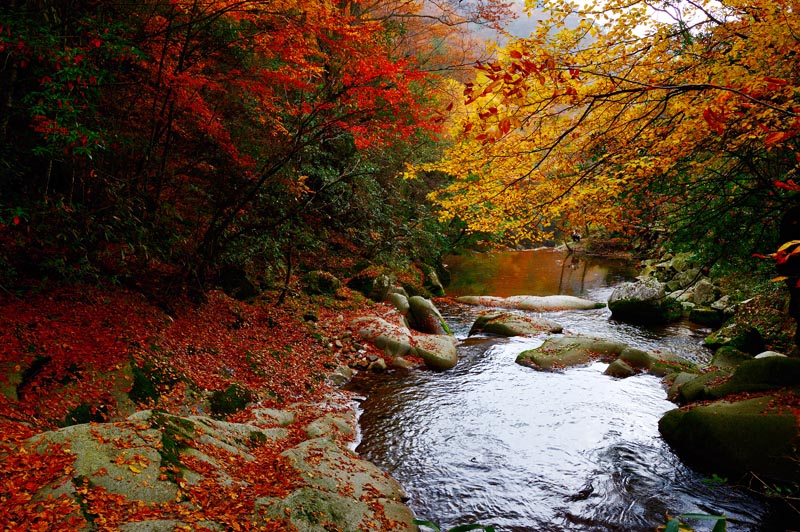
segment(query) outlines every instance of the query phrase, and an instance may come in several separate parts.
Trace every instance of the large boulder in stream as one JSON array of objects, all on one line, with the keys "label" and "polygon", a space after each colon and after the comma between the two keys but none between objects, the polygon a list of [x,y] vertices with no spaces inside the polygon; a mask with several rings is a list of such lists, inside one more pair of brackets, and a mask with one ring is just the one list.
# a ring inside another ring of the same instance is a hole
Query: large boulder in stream
[{"label": "large boulder in stream", "polygon": [[488,312],[477,317],[470,330],[469,335],[485,333],[508,337],[517,336],[536,335],[544,332],[549,333],[561,333],[563,329],[561,325],[551,320],[539,317],[517,314],[509,312]]},{"label": "large boulder in stream", "polygon": [[680,319],[682,315],[682,305],[674,299],[666,297],[664,285],[654,278],[646,278],[638,281],[622,283],[615,288],[608,300],[608,306],[612,313],[613,318],[632,323],[666,323]]},{"label": "large boulder in stream", "polygon": [[410,328],[421,332],[431,334],[448,335],[452,333],[439,311],[431,301],[421,296],[413,296],[407,299],[409,308],[407,316]]},{"label": "large boulder in stream", "polygon": [[572,335],[562,335],[548,338],[540,347],[520,353],[515,360],[518,364],[540,370],[551,371],[573,366],[583,365],[599,360],[610,364],[605,373],[615,377],[625,377],[645,371],[660,376],[681,371],[694,370],[695,364],[679,356],[664,352],[652,353],[633,348],[623,343],[606,339]]},{"label": "large boulder in stream", "polygon": [[430,369],[441,370],[449,369],[455,366],[457,362],[457,341],[452,335],[444,334],[426,334],[410,330],[403,322],[402,316],[394,312],[387,316],[392,322],[382,318],[374,317],[365,317],[354,320],[353,325],[358,332],[360,336],[388,354],[397,357],[404,357],[408,355],[420,356]]},{"label": "large boulder in stream", "polygon": [[800,476],[800,425],[791,405],[796,405],[800,399],[800,390],[796,388],[774,394],[733,402],[722,400],[698,406],[672,410],[663,416],[659,423],[659,430],[664,438],[682,458],[698,467],[711,472],[739,477],[751,472],[766,481],[789,484],[795,483]]},{"label": "large boulder in stream", "polygon": [[565,295],[537,296],[523,295],[502,298],[493,296],[465,296],[457,297],[456,301],[464,304],[539,312],[545,312],[565,310],[586,310],[604,308],[606,304],[573,296]]}]

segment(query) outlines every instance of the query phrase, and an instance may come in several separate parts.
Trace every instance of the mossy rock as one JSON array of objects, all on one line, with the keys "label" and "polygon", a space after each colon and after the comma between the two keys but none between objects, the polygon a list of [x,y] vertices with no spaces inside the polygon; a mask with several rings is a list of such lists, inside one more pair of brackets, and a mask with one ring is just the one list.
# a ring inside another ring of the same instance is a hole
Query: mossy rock
[{"label": "mossy rock", "polygon": [[697,375],[683,383],[680,387],[677,394],[678,402],[682,404],[716,398],[709,392],[709,384],[720,381],[730,376],[730,372],[723,370],[717,370]]},{"label": "mossy rock", "polygon": [[730,378],[721,383],[709,386],[707,390],[712,398],[720,398],[730,395],[745,392],[755,393],[769,391],[787,387],[800,387],[800,359],[783,357],[769,357],[760,359],[754,359],[743,362],[735,368]]},{"label": "mossy rock", "polygon": [[424,276],[423,281],[423,286],[433,297],[441,297],[445,295],[445,290],[442,282],[435,268],[426,264],[420,264],[419,267]]},{"label": "mossy rock", "polygon": [[657,376],[664,377],[672,373],[685,371],[694,372],[699,370],[696,364],[680,356],[669,353],[659,352],[660,353],[651,354],[652,360],[650,367],[648,369],[650,373]]},{"label": "mossy rock", "polygon": [[696,368],[693,363],[679,356],[667,353],[650,353],[630,347],[623,343],[611,340],[580,336],[564,335],[549,338],[538,348],[522,352],[517,356],[516,363],[541,370],[551,370],[586,364],[596,360],[612,363],[619,359],[621,363],[610,371],[621,370],[616,376],[621,376],[627,372],[626,366],[636,373],[646,371],[654,375],[663,376],[677,371],[692,370]]},{"label": "mossy rock", "polygon": [[451,330],[433,303],[428,299],[418,296],[413,296],[408,298],[409,310],[407,317],[411,328],[418,331],[430,334],[452,334]]},{"label": "mossy rock", "polygon": [[707,307],[695,307],[690,310],[689,315],[689,320],[697,324],[704,325],[715,328],[720,326],[725,320],[725,316],[723,312],[719,310]]},{"label": "mossy rock", "polygon": [[357,291],[369,298],[375,301],[383,301],[396,281],[396,275],[388,268],[377,266],[371,266],[361,271],[351,278],[346,284],[347,287]]},{"label": "mossy rock", "polygon": [[218,390],[213,393],[209,400],[209,406],[211,411],[215,416],[222,417],[243,410],[246,406],[253,398],[252,393],[248,390],[236,384],[232,384],[223,391]]},{"label": "mossy rock", "polygon": [[17,360],[11,360],[0,362],[0,394],[13,401],[19,401],[17,390],[18,386],[23,382],[23,376],[25,369],[23,365],[18,363]]},{"label": "mossy rock", "polygon": [[619,320],[634,323],[653,324],[668,323],[682,318],[683,308],[681,303],[671,298],[666,297],[664,287],[658,280],[647,278],[636,282],[622,283],[615,288],[608,300],[608,306],[612,313],[612,317]]},{"label": "mossy rock", "polygon": [[564,335],[547,339],[542,345],[537,348],[524,351],[517,356],[516,363],[539,370],[555,370],[573,366],[584,365],[596,360],[602,360],[610,363],[615,360],[627,347],[624,343],[597,338]]},{"label": "mossy rock", "polygon": [[554,333],[561,333],[563,328],[560,324],[548,319],[533,316],[516,314],[507,312],[489,312],[481,315],[477,317],[470,330],[469,335],[483,332],[508,337],[524,335],[533,335],[545,332]]},{"label": "mossy rock", "polygon": [[729,346],[744,352],[754,355],[758,354],[764,351],[764,342],[760,331],[755,327],[734,322],[714,332],[705,338],[704,345],[709,348],[715,350],[724,346]]},{"label": "mossy rock", "polygon": [[677,409],[667,412],[659,422],[659,430],[664,438],[684,460],[709,472],[738,476],[751,472],[766,480],[781,483],[795,483],[800,476],[800,432],[795,415],[788,410],[773,405],[797,400],[798,389],[784,391],[781,395],[770,395],[742,401],[733,402],[721,401],[689,409]]},{"label": "mossy rock", "polygon": [[680,401],[680,391],[684,385],[698,377],[697,373],[682,371],[680,372],[672,373],[665,378],[665,382],[668,387],[667,399],[676,403]]},{"label": "mossy rock", "polygon": [[710,363],[710,366],[714,366],[725,370],[732,370],[747,360],[752,360],[753,356],[737,349],[731,346],[723,346],[716,351]]},{"label": "mossy rock", "polygon": [[620,359],[616,359],[605,370],[604,374],[617,378],[626,378],[637,374],[639,371],[627,363]]},{"label": "mossy rock", "polygon": [[334,295],[341,288],[342,284],[340,280],[332,274],[328,272],[319,270],[315,270],[307,273],[304,277],[303,282],[305,292],[310,295]]}]

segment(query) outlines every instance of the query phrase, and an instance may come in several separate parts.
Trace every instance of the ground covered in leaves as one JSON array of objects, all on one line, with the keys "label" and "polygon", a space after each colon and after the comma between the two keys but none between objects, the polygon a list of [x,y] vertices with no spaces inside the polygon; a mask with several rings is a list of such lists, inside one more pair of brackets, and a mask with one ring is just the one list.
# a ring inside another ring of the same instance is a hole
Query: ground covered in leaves
[{"label": "ground covered in leaves", "polygon": [[[63,497],[44,500],[36,495],[72,469],[75,455],[56,445],[43,452],[28,452],[22,444],[41,432],[81,423],[119,422],[136,411],[150,408],[174,415],[205,415],[245,422],[254,408],[277,408],[303,400],[311,404],[332,390],[325,377],[340,365],[351,363],[355,357],[381,356],[369,346],[356,343],[347,325],[365,310],[366,301],[346,292],[337,298],[319,299],[295,298],[279,308],[264,301],[243,303],[218,292],[210,292],[203,303],[175,302],[168,314],[139,294],[118,288],[102,288],[81,285],[52,287],[21,295],[3,294],[0,300],[0,517],[4,530],[54,530],[54,524],[77,526],[89,515],[96,526],[120,521],[118,513],[146,511],[129,502],[115,501],[106,494],[81,485],[83,506],[77,513],[72,500]],[[253,466],[270,479],[269,490],[289,489],[295,481],[278,458],[281,446],[263,443],[252,451],[258,461],[228,470],[231,477],[254,475]],[[215,483],[191,487],[186,497],[216,501],[204,518],[230,524],[231,529],[247,528],[236,516],[249,501],[237,501]],[[133,456],[127,467],[142,469],[149,465]],[[146,508],[174,516],[177,508]],[[166,478],[173,473],[162,463],[160,475]],[[286,438],[283,445],[296,444],[295,438]],[[285,530],[279,522],[274,530]]]}]

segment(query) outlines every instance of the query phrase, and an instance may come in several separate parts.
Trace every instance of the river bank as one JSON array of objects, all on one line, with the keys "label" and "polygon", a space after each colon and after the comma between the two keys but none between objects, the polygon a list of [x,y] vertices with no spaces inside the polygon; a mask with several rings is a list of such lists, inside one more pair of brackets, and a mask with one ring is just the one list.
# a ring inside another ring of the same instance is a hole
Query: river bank
[{"label": "river bank", "polygon": [[337,375],[348,374],[350,365],[367,367],[384,357],[381,351],[356,341],[347,327],[356,317],[386,310],[345,288],[328,297],[301,295],[276,308],[267,299],[241,302],[220,292],[208,292],[202,304],[175,300],[169,313],[138,294],[118,287],[52,286],[25,294],[0,297],[1,350],[0,409],[0,483],[4,486],[0,509],[3,530],[291,530],[321,530],[330,525],[340,530],[410,530],[412,516],[402,502],[405,495],[398,483],[350,451],[357,439],[356,407],[348,396],[336,391]]}]

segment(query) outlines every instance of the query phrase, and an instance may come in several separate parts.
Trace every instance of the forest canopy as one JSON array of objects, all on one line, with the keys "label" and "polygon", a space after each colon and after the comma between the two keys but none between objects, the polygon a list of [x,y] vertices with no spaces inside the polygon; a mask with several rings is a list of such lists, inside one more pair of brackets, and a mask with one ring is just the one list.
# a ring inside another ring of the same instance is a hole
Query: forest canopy
[{"label": "forest canopy", "polygon": [[481,26],[499,27],[509,13],[507,4],[497,0],[431,2],[427,1],[151,0],[140,2],[100,1],[6,0],[0,3],[0,204],[0,267],[8,279],[21,274],[73,280],[95,275],[135,280],[143,272],[159,272],[202,287],[223,265],[257,262],[291,268],[293,257],[322,249],[371,260],[389,247],[412,256],[440,248],[437,220],[424,204],[427,190],[396,179],[405,164],[430,159],[436,150],[444,105],[451,99],[445,80],[462,77],[483,51],[466,28]]},{"label": "forest canopy", "polygon": [[575,3],[557,0],[527,3],[528,9],[542,8],[546,14],[530,37],[513,39],[497,51],[497,59],[480,65],[477,80],[464,86],[465,104],[458,106],[451,128],[458,140],[440,161],[415,167],[410,177],[441,171],[454,178],[447,187],[432,194],[445,219],[460,219],[473,230],[500,233],[503,243],[538,242],[556,232],[606,230],[650,240],[656,239],[704,253],[710,260],[774,251],[778,247],[780,219],[797,204],[798,139],[800,104],[800,4],[791,0],[596,1]]}]

